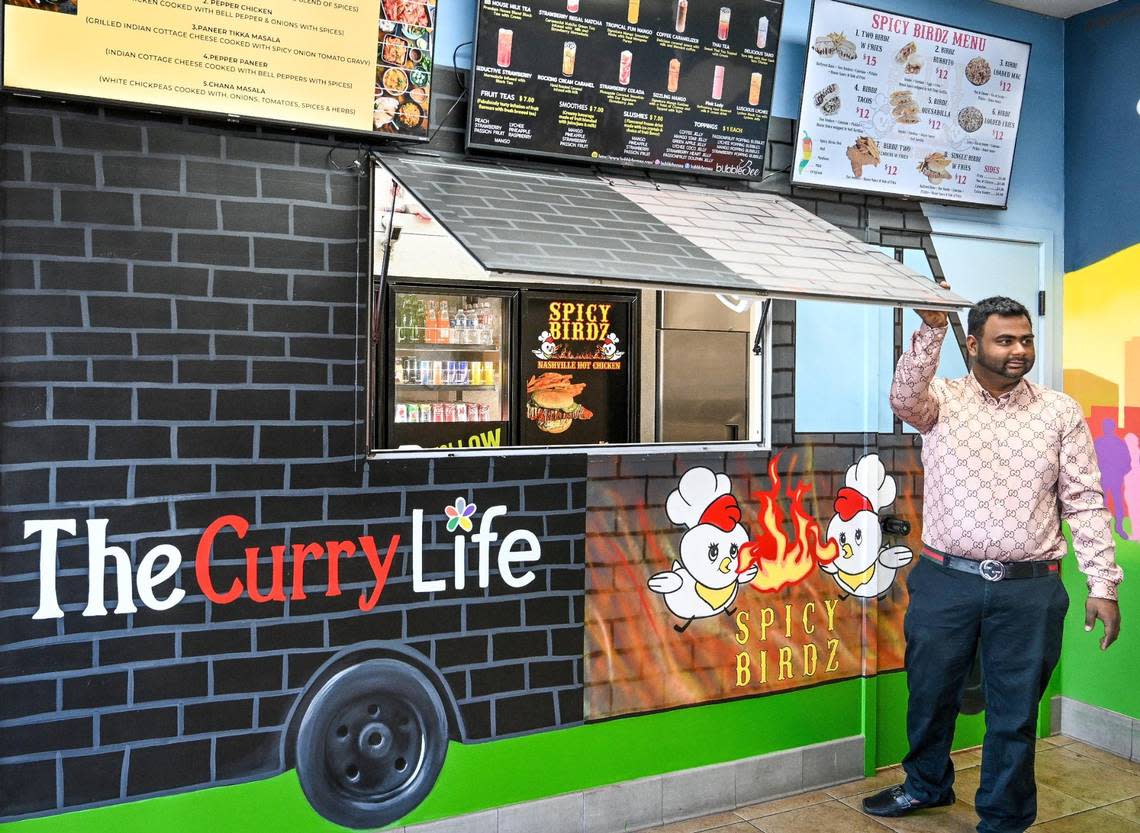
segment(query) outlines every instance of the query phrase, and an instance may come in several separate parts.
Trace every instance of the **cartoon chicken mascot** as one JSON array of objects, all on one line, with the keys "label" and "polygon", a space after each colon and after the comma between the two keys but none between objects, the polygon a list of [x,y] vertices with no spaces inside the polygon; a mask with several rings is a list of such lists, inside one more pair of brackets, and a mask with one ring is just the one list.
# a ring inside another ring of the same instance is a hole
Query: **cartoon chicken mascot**
[{"label": "cartoon chicken mascot", "polygon": [[748,539],[748,533],[740,523],[742,515],[739,505],[730,491],[731,485],[728,476],[703,467],[689,469],[682,477],[677,488],[668,495],[666,509],[669,518],[676,524],[688,527],[680,542],[680,560],[673,563],[671,570],[655,574],[648,579],[648,588],[664,597],[665,604],[673,615],[685,621],[683,625],[673,625],[678,633],[684,632],[694,619],[711,617],[723,612],[731,616],[739,586],[752,580],[759,570],[755,564],[739,573],[739,551]]},{"label": "cartoon chicken mascot", "polygon": [[840,554],[833,562],[820,564],[820,568],[831,574],[843,594],[868,599],[886,594],[891,588],[898,569],[912,561],[913,553],[904,546],[884,546],[879,512],[893,503],[896,497],[896,483],[888,474],[876,453],[864,457],[847,470],[844,487],[839,490],[834,506],[836,513],[828,524],[827,537],[839,543]]},{"label": "cartoon chicken mascot", "polygon": [[602,354],[607,360],[615,361],[619,359],[624,355],[624,351],[619,351],[617,345],[620,339],[615,333],[608,333],[602,344]]},{"label": "cartoon chicken mascot", "polygon": [[551,359],[557,351],[557,345],[549,331],[544,330],[539,334],[538,339],[540,343],[540,348],[532,350],[532,354],[537,358],[542,359]]}]

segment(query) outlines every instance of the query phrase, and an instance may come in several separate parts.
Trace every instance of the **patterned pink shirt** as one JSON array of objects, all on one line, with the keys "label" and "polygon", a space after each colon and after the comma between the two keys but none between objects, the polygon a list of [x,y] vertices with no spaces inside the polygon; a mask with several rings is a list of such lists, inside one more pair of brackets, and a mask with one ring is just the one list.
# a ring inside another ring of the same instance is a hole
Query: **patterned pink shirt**
[{"label": "patterned pink shirt", "polygon": [[923,323],[913,336],[911,349],[903,354],[897,366],[890,395],[892,411],[923,434],[922,458],[924,467],[923,540],[930,547],[952,555],[980,560],[1029,561],[1062,558],[1068,549],[1060,528],[1062,518],[1070,523],[1079,567],[1087,576],[1091,597],[1114,599],[1123,573],[1115,561],[1113,540],[1092,439],[1079,405],[1068,395],[1022,380],[1013,390],[995,399],[971,374],[959,379],[935,378],[941,346],[948,328],[934,329]]}]

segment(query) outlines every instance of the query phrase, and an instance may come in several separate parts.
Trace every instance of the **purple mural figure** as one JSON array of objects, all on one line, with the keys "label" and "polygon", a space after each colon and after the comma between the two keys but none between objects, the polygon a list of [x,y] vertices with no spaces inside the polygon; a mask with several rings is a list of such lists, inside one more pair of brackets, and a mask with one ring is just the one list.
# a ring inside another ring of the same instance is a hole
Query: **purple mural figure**
[{"label": "purple mural figure", "polygon": [[1131,520],[1131,540],[1140,541],[1140,438],[1134,433],[1128,433],[1125,438],[1130,457],[1130,470],[1124,479],[1123,488],[1124,502],[1128,511],[1128,515]]},{"label": "purple mural figure", "polygon": [[1117,425],[1115,419],[1105,419],[1102,424],[1102,436],[1093,442],[1102,477],[1102,483],[1106,496],[1111,499],[1116,532],[1121,538],[1128,540],[1123,527],[1123,522],[1125,515],[1125,503],[1123,493],[1125,476],[1130,472],[1131,464],[1128,446],[1117,434]]}]

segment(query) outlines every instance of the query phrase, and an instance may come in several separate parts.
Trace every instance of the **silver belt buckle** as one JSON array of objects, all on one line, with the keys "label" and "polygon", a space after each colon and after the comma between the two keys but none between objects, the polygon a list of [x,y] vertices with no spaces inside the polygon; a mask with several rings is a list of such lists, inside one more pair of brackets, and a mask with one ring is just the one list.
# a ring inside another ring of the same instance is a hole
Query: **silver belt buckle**
[{"label": "silver belt buckle", "polygon": [[994,582],[1000,581],[1006,577],[1006,567],[1002,562],[990,559],[982,561],[980,565],[980,574],[984,579]]}]

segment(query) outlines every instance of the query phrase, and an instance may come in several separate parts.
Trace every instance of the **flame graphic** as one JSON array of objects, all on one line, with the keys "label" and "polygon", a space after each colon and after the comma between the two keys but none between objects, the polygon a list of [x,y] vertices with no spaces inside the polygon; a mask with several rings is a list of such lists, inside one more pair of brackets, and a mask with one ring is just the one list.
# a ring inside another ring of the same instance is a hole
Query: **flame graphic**
[{"label": "flame graphic", "polygon": [[838,542],[824,539],[819,524],[804,506],[803,499],[811,490],[811,486],[801,481],[785,493],[791,501],[790,510],[793,535],[790,539],[785,530],[785,514],[780,502],[779,453],[770,460],[768,472],[772,485],[771,490],[754,492],[751,497],[759,503],[758,518],[761,532],[757,539],[746,543],[741,552],[741,569],[745,570],[754,563],[760,568],[750,585],[761,592],[775,592],[803,581],[807,578],[818,563],[829,563],[839,556]]}]

